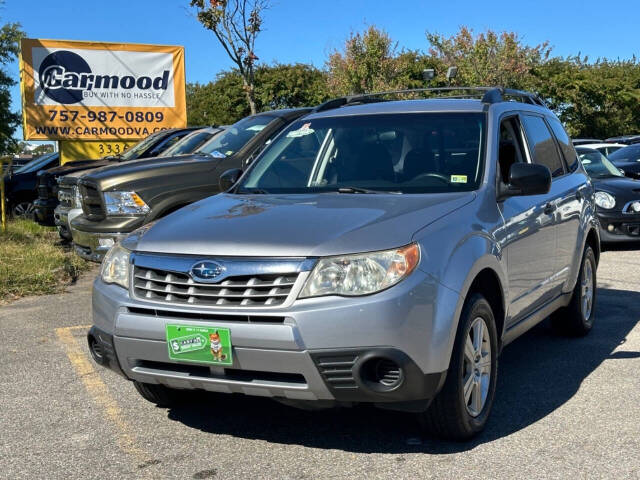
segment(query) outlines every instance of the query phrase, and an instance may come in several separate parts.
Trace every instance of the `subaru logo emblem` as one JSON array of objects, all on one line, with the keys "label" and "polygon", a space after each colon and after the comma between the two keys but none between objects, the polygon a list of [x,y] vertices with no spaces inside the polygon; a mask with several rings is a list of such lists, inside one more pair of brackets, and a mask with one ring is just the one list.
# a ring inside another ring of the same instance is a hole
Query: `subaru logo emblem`
[{"label": "subaru logo emblem", "polygon": [[225,267],[215,262],[209,261],[200,261],[193,265],[190,271],[190,273],[193,279],[206,282],[210,282],[214,280],[218,277],[225,271]]}]

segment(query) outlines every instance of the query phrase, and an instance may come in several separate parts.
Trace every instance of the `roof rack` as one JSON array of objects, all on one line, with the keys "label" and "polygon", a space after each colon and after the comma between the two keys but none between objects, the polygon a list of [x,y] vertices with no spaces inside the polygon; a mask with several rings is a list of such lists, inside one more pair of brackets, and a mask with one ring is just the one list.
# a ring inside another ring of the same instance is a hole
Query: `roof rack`
[{"label": "roof rack", "polygon": [[547,107],[543,100],[539,98],[536,94],[530,92],[500,87],[436,87],[432,88],[407,89],[351,95],[337,98],[330,100],[319,105],[312,110],[315,112],[319,112],[356,104],[371,103],[386,101],[382,97],[389,95],[394,95],[414,93],[429,93],[436,94],[450,92],[469,92],[456,95],[436,95],[436,98],[452,98],[456,99],[475,98],[481,98],[482,103],[491,104],[507,101],[508,98],[522,102],[543,107]]}]

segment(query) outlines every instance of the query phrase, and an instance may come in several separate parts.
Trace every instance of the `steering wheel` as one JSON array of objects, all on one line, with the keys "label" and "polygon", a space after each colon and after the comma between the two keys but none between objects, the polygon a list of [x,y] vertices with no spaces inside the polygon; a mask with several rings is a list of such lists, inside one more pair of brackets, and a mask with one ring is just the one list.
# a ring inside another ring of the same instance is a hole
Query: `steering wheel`
[{"label": "steering wheel", "polygon": [[412,183],[417,181],[418,180],[429,178],[433,178],[438,180],[441,181],[447,185],[449,185],[450,181],[449,177],[443,174],[437,173],[424,173],[419,175],[411,180]]}]

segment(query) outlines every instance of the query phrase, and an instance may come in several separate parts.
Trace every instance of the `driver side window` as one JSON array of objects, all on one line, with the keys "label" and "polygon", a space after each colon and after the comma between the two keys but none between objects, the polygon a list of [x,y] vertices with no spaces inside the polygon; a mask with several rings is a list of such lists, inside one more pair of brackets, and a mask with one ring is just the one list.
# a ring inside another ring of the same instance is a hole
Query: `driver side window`
[{"label": "driver side window", "polygon": [[524,153],[520,124],[517,117],[513,116],[503,120],[500,125],[500,132],[498,158],[498,175],[501,182],[507,185],[509,178],[509,172],[512,164],[520,162],[527,162]]}]

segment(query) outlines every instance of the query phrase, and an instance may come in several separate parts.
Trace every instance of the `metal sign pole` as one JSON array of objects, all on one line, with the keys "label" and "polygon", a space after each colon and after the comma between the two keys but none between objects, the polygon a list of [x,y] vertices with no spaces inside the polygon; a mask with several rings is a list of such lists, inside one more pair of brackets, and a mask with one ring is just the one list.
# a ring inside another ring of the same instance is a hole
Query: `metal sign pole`
[{"label": "metal sign pole", "polygon": [[[6,209],[5,188],[5,184],[4,180],[5,176],[3,165],[4,166],[6,159],[0,159],[0,174],[1,172],[0,181],[0,206],[1,214],[0,212],[2,232],[6,233],[7,228],[6,221]],[[7,172],[10,172],[12,167],[12,159],[8,159],[8,165]]]}]

